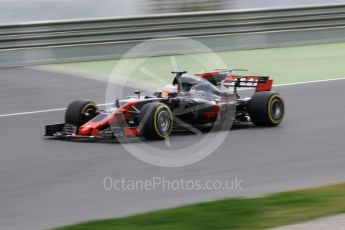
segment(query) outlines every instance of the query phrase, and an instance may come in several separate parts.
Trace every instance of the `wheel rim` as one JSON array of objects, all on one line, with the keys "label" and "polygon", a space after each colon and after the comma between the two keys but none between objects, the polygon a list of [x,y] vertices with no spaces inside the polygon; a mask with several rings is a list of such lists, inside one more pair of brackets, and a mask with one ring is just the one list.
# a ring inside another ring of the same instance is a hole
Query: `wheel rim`
[{"label": "wheel rim", "polygon": [[281,118],[283,114],[283,106],[282,102],[278,99],[274,99],[271,104],[271,110],[272,118],[276,120],[282,119]]},{"label": "wheel rim", "polygon": [[163,110],[159,112],[157,116],[157,124],[160,130],[163,134],[169,131],[171,124],[171,120],[169,114],[166,110]]},{"label": "wheel rim", "polygon": [[97,112],[97,108],[93,105],[88,105],[87,107],[82,110],[84,110],[81,115],[82,115],[82,119],[84,123],[85,122],[91,119],[95,113],[96,110]]}]

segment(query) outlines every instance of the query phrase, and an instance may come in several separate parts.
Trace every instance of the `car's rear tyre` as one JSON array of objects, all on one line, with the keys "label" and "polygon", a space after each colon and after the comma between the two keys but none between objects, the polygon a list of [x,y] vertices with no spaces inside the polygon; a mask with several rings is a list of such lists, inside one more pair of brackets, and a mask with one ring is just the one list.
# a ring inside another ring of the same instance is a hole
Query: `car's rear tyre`
[{"label": "car's rear tyre", "polygon": [[249,102],[248,109],[251,120],[256,126],[277,126],[282,122],[284,118],[285,108],[283,98],[277,93],[269,91],[259,92],[255,93]]},{"label": "car's rear tyre", "polygon": [[91,119],[96,115],[97,115],[98,108],[96,104],[92,101],[86,100],[75,100],[68,105],[65,115],[65,123],[74,125],[78,127],[79,127]]},{"label": "car's rear tyre", "polygon": [[161,140],[169,137],[172,131],[173,127],[173,116],[171,111],[168,106],[162,103],[157,102],[153,102],[143,106],[140,112],[139,121],[139,125],[141,129],[141,133],[146,139],[153,140]]}]

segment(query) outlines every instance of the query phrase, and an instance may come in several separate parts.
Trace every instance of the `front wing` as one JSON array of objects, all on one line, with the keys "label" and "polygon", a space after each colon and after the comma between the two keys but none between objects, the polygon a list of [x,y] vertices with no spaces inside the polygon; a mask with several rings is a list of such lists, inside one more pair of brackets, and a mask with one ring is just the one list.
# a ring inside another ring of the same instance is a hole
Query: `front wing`
[{"label": "front wing", "polygon": [[115,127],[111,129],[106,129],[99,132],[99,135],[95,136],[91,136],[79,135],[77,133],[78,129],[77,126],[69,124],[63,123],[57,123],[59,124],[54,124],[46,125],[45,128],[45,135],[43,136],[50,137],[69,139],[117,139],[117,140],[140,136],[140,132],[137,128],[125,127],[126,128],[119,127]]}]

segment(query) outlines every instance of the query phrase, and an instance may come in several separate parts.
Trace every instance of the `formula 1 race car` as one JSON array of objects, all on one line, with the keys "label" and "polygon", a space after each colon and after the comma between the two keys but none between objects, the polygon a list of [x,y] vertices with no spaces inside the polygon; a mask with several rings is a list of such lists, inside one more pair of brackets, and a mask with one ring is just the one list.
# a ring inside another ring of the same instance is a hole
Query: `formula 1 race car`
[{"label": "formula 1 race car", "polygon": [[[153,140],[168,138],[173,131],[187,129],[208,130],[215,127],[229,129],[234,124],[250,122],[257,126],[278,126],[284,119],[284,100],[278,93],[271,91],[273,81],[269,77],[255,76],[243,76],[233,75],[231,70],[221,70],[219,71],[196,74],[189,74],[185,71],[181,72],[171,72],[175,75],[172,84],[149,96],[141,96],[140,91],[136,91],[135,95],[122,100],[116,99],[113,105],[101,111],[94,102],[87,100],[76,100],[68,105],[65,115],[65,123],[49,125],[45,126],[45,136],[65,138],[92,138],[125,139],[133,137],[142,137]],[[238,91],[239,87],[248,87],[255,88],[255,92],[251,98],[240,98]]]}]

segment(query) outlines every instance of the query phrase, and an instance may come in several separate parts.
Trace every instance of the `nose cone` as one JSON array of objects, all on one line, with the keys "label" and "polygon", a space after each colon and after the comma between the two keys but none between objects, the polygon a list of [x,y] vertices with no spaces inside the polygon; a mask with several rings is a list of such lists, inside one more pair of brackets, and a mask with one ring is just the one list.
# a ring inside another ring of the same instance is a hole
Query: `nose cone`
[{"label": "nose cone", "polygon": [[91,126],[87,125],[83,126],[82,125],[79,129],[78,135],[79,133],[79,135],[90,136],[92,134],[93,128]]}]

